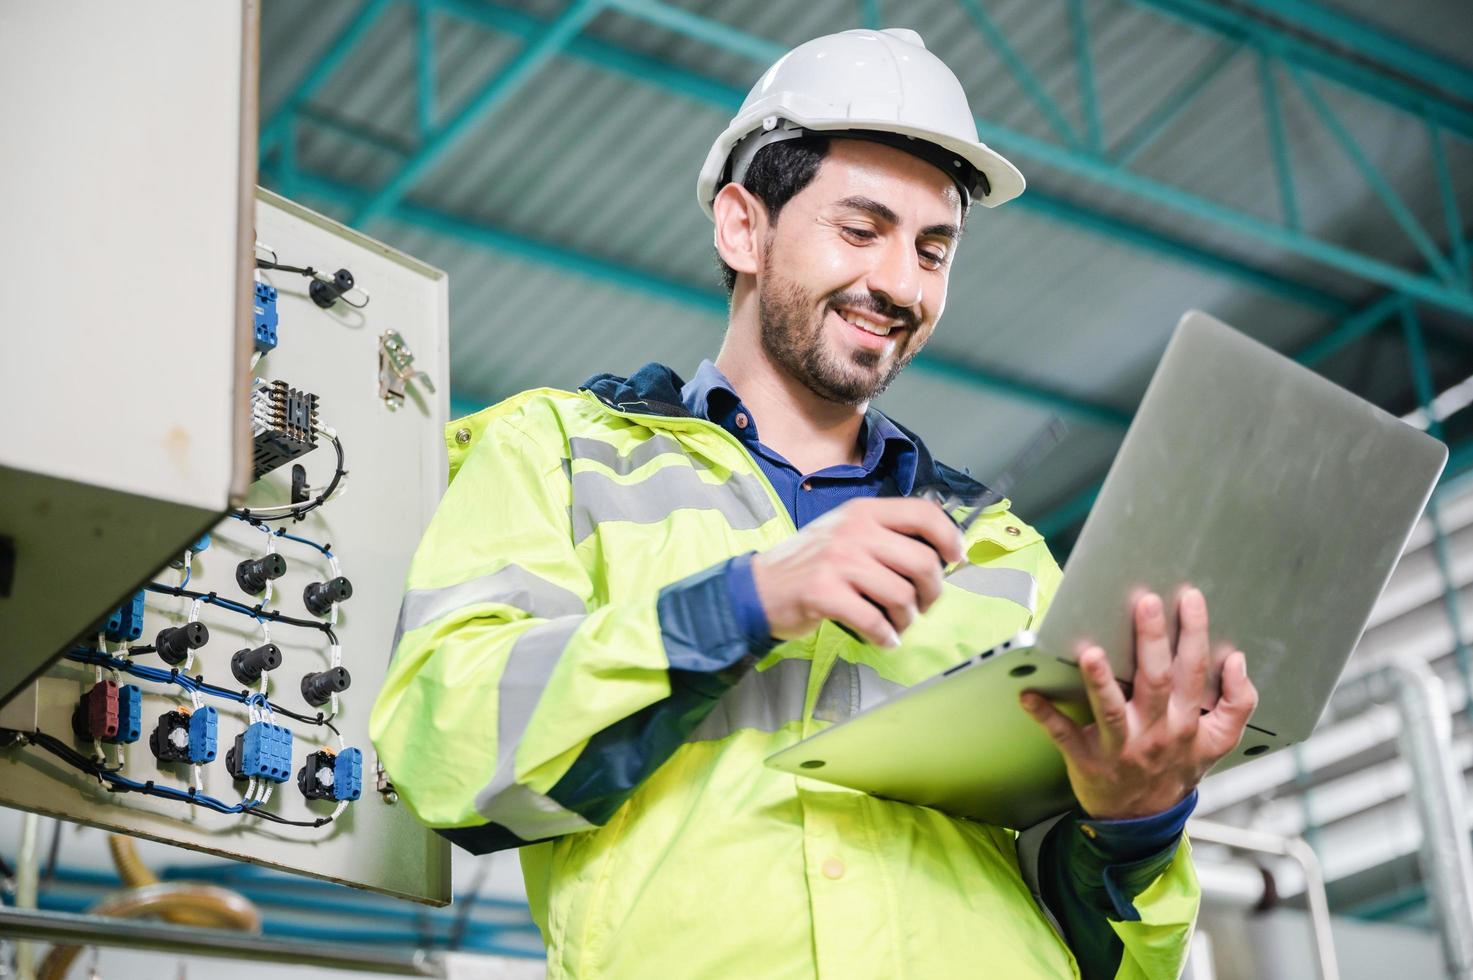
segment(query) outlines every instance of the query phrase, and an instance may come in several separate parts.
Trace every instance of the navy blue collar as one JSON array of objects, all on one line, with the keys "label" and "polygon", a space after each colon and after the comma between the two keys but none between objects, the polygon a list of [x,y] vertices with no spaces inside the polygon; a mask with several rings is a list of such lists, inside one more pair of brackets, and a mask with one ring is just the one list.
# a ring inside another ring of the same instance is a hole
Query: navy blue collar
[{"label": "navy blue collar", "polygon": [[[685,407],[681,393],[686,384],[671,368],[651,361],[626,378],[607,373],[595,375],[579,387],[591,393],[607,406],[619,411],[682,418],[692,417],[692,412]],[[936,487],[951,495],[970,501],[997,501],[999,496],[968,475],[934,459],[920,437],[902,425],[872,410],[872,414],[879,415],[899,434],[909,439],[915,448],[914,490]]]},{"label": "navy blue collar", "polygon": [[[879,410],[871,408],[866,414],[859,438],[865,448],[860,468],[867,474],[879,471],[892,478],[900,495],[908,495],[913,487],[917,455],[915,441],[899,429]],[[758,421],[743,403],[729,380],[708,358],[702,362],[692,379],[681,390],[682,404],[692,413],[721,425],[731,431],[730,420],[740,411],[748,416],[745,428],[735,433],[742,439],[760,440]]]}]

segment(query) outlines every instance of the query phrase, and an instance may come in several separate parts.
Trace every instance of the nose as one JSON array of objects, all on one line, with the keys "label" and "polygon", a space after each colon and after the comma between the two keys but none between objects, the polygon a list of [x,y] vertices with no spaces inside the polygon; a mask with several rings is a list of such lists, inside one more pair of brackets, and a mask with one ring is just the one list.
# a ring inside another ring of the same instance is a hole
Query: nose
[{"label": "nose", "polygon": [[882,296],[893,305],[911,310],[920,319],[920,306],[922,299],[922,285],[919,258],[913,245],[897,239],[888,242],[884,248],[872,250],[876,257],[876,262],[869,272],[867,285],[872,293]]}]

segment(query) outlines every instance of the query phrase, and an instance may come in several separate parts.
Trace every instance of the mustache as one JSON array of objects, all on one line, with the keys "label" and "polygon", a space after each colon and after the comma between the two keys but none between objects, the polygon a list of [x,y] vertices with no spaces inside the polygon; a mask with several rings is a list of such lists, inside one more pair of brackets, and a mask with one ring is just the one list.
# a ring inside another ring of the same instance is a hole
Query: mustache
[{"label": "mustache", "polygon": [[871,313],[898,322],[913,330],[918,324],[918,318],[914,310],[893,305],[874,293],[837,293],[829,297],[828,304],[831,308],[843,307]]}]

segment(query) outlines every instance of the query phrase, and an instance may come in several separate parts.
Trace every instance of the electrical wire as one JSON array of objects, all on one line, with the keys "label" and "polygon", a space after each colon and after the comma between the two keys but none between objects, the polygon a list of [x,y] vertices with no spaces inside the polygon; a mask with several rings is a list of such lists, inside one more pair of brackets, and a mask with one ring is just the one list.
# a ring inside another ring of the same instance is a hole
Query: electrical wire
[{"label": "electrical wire", "polygon": [[328,485],[313,499],[299,503],[252,508],[243,508],[229,512],[230,516],[248,520],[269,521],[291,518],[298,521],[333,497],[347,473],[342,445],[335,431],[328,427],[318,426],[317,431],[329,438],[334,447],[336,458],[335,471]]},{"label": "electrical wire", "polygon": [[330,544],[321,544],[304,537],[290,533],[284,528],[270,529],[263,520],[244,512],[231,511],[228,516],[263,530],[273,536],[307,545],[330,559],[334,557]]},{"label": "electrical wire", "polygon": [[202,593],[160,583],[154,582],[146,584],[145,589],[155,593],[186,597],[248,616],[259,621],[266,621],[299,627],[321,630],[333,644],[338,642],[335,632],[329,623],[287,616],[277,610],[268,610],[259,604],[251,606],[218,596],[215,592]]},{"label": "electrical wire", "polygon": [[151,781],[141,782],[120,775],[112,769],[103,767],[77,752],[63,741],[39,730],[30,732],[0,727],[0,736],[13,738],[21,744],[35,745],[76,769],[97,779],[115,793],[135,792],[144,795],[184,802],[228,815],[243,814],[285,825],[317,828],[332,822],[338,814],[309,821],[292,820],[258,808],[263,801],[245,800],[237,804],[228,804],[193,787],[186,791]]}]

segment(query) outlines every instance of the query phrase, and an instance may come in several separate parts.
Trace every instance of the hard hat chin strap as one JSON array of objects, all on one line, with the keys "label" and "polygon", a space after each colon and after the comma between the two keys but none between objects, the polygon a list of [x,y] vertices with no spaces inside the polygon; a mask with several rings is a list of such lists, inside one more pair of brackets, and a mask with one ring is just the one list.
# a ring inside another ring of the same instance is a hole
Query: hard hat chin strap
[{"label": "hard hat chin strap", "polygon": [[986,176],[967,161],[938,145],[922,139],[873,130],[810,130],[781,117],[770,116],[763,120],[763,126],[738,142],[729,156],[722,183],[729,182],[742,183],[758,151],[771,144],[809,136],[860,139],[893,147],[918,157],[931,164],[951,178],[961,194],[963,212],[969,206],[974,196],[985,196],[991,191]]}]

